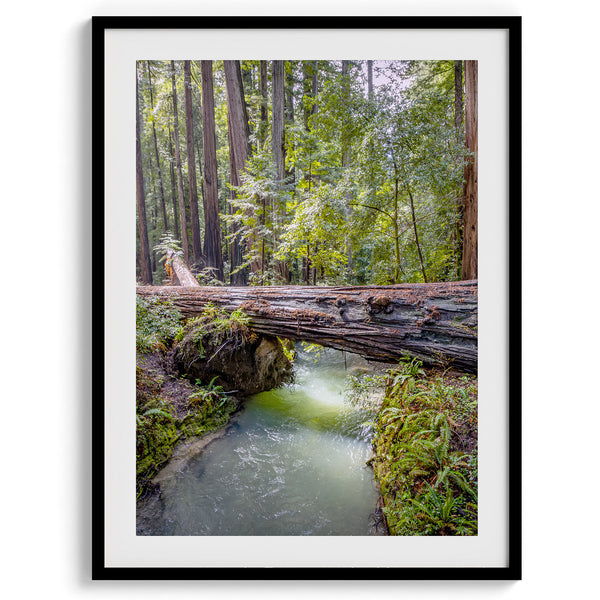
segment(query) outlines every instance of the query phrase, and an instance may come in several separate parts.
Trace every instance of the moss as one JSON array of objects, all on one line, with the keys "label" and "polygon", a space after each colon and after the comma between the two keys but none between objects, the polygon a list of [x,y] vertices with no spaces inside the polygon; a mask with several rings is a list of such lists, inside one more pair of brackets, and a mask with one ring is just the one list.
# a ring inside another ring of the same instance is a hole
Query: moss
[{"label": "moss", "polygon": [[418,362],[414,361],[388,373],[384,401],[376,421],[374,443],[375,456],[371,462],[382,496],[384,515],[391,535],[477,535],[477,389],[476,378],[436,372],[425,373]]},{"label": "moss", "polygon": [[[159,413],[138,415],[136,469],[136,490],[138,499],[146,490],[152,479],[171,457],[174,449],[177,444],[185,439],[192,437],[199,437],[226,425],[231,415],[238,407],[238,403],[232,399],[228,399],[221,405],[213,407],[205,403],[200,404],[181,419]],[[168,409],[166,401],[159,398],[153,398],[149,404],[162,406]]]}]

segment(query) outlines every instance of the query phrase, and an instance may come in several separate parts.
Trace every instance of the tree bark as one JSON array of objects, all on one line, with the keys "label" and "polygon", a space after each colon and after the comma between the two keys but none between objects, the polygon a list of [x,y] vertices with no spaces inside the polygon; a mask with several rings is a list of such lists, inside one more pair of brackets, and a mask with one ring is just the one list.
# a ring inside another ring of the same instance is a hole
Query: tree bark
[{"label": "tree bark", "polygon": [[138,218],[138,230],[140,246],[140,257],[142,282],[152,286],[152,275],[147,227],[145,197],[143,173],[141,142],[141,123],[139,101],[139,94],[137,76],[136,77],[136,194]]},{"label": "tree bark", "polygon": [[201,65],[202,89],[202,108],[204,161],[205,223],[205,245],[207,266],[212,268],[214,276],[224,282],[218,198],[217,175],[216,138],[215,126],[213,80],[212,61],[202,60]]},{"label": "tree bark", "polygon": [[[272,143],[273,157],[276,168],[276,176],[279,184],[282,188],[286,175],[285,166],[285,61],[275,60],[272,63],[273,100],[272,98]],[[274,230],[277,231],[282,220],[282,207],[278,201],[273,207],[272,215],[272,219],[275,225]],[[275,266],[279,275],[283,280],[287,281],[289,277],[289,270],[285,262],[277,261]]]},{"label": "tree bark", "polygon": [[172,59],[171,64],[172,94],[173,105],[174,135],[175,164],[177,179],[177,191],[179,207],[180,225],[180,231],[185,262],[189,264],[190,256],[185,204],[185,200],[180,152],[179,134],[178,107],[175,76],[175,64]]},{"label": "tree bark", "polygon": [[167,256],[168,262],[173,272],[174,278],[173,282],[175,285],[188,287],[200,287],[199,282],[181,258],[175,254],[172,250],[167,250]]},{"label": "tree bark", "polygon": [[[463,60],[454,61],[455,89],[455,126],[459,140],[464,138],[463,129],[464,114],[463,101]],[[454,237],[455,237],[455,270],[457,278],[462,278],[463,214],[462,197],[457,192],[456,203],[456,221]]]},{"label": "tree bark", "polygon": [[[249,128],[241,74],[241,69],[239,61],[224,60],[224,65],[228,110],[228,119],[230,134],[230,162],[232,153],[238,186],[242,180],[242,174],[245,170],[249,152]],[[256,234],[252,231],[245,240],[246,249],[249,254],[256,243]],[[250,263],[250,269],[254,272],[261,270],[257,260]],[[252,217],[254,213],[252,209],[248,209],[247,217]],[[248,280],[245,274],[243,280]]]},{"label": "tree bark", "polygon": [[267,137],[268,119],[268,68],[267,61],[261,59],[260,64],[260,83],[259,83],[261,99],[259,134],[259,144],[261,149],[265,147]]},{"label": "tree bark", "polygon": [[[247,269],[243,269],[239,268],[243,261],[242,250],[239,238],[235,235],[238,229],[235,223],[232,223],[230,233],[232,236],[229,247],[230,249],[230,284],[238,286],[244,286],[248,284],[247,278],[248,274]],[[232,216],[235,211],[233,202],[237,193],[233,190],[240,185],[239,176],[235,156],[235,150],[232,135],[231,115],[228,111],[228,129],[230,188],[230,201],[229,210]]]},{"label": "tree bark", "polygon": [[478,94],[478,66],[477,61],[467,60],[465,64],[465,96],[466,100],[465,123],[466,149],[473,154],[469,158],[465,167],[463,203],[463,245],[462,268],[462,279],[472,279],[477,278],[478,270],[478,235],[477,231],[478,223]]},{"label": "tree bark", "polygon": [[[164,191],[162,172],[160,162],[156,130],[154,118],[153,117],[152,122],[154,145],[156,162],[158,174],[161,199],[161,204],[164,228],[165,232],[169,230]],[[150,99],[150,107],[153,114],[154,112],[153,94],[150,61],[147,61],[148,80]]]},{"label": "tree bark", "polygon": [[461,130],[463,121],[463,74],[462,61],[458,60],[454,61],[455,89],[455,126],[457,130]]},{"label": "tree bark", "polygon": [[[342,79],[342,100],[344,107],[344,119],[342,123],[341,140],[341,158],[342,170],[345,171],[350,167],[351,161],[351,143],[349,112],[350,108],[350,91],[349,68],[350,61],[346,60],[342,60],[342,67],[341,71]],[[347,272],[348,276],[351,277],[353,272],[353,260],[352,249],[349,238],[346,238]],[[349,225],[352,215],[352,193],[349,187],[346,193],[346,205],[345,209],[346,225]]]},{"label": "tree bark", "polygon": [[171,187],[171,196],[173,208],[174,222],[175,238],[180,239],[179,221],[176,180],[175,175],[175,169],[173,161],[174,152],[173,147],[173,138],[171,130],[169,125],[168,131],[169,137],[169,155],[170,157],[169,164]]},{"label": "tree bark", "polygon": [[209,301],[228,311],[241,307],[250,318],[250,325],[258,332],[295,340],[302,340],[356,353],[377,361],[391,362],[410,355],[429,365],[450,366],[470,372],[477,372],[477,281],[425,284],[403,284],[392,286],[352,287],[308,287],[304,286],[220,288],[137,287],[137,293],[143,296],[155,295],[169,300],[188,317],[197,316]]},{"label": "tree bark", "polygon": [[[285,77],[285,121],[288,128],[293,128],[294,124],[294,64],[288,60]],[[286,176],[290,179],[293,184],[295,184],[295,168],[293,165],[290,170],[286,169]]]},{"label": "tree bark", "polygon": [[191,61],[185,59],[184,64],[184,85],[185,91],[184,95],[186,130],[186,142],[188,166],[188,187],[190,210],[190,215],[192,234],[192,242],[194,258],[194,262],[198,264],[203,262],[201,236],[199,222],[197,185],[195,165],[194,130],[193,111],[191,81]]},{"label": "tree bark", "polygon": [[285,103],[285,68],[284,61],[274,60],[272,64],[273,98],[272,139],[273,154],[277,175],[277,179],[282,182],[285,178],[285,147],[284,143]]}]

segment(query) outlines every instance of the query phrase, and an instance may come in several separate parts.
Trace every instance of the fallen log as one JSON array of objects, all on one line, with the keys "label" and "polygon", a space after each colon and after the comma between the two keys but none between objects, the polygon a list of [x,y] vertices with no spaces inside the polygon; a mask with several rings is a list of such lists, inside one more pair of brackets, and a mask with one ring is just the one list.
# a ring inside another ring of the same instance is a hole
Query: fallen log
[{"label": "fallen log", "polygon": [[184,262],[184,260],[171,250],[167,250],[167,264],[172,270],[173,283],[178,286],[193,287],[200,287],[200,285],[196,278]]},{"label": "fallen log", "polygon": [[137,293],[144,297],[157,296],[170,301],[187,317],[197,316],[209,302],[229,311],[242,308],[249,317],[251,326],[258,332],[295,340],[301,340],[355,353],[375,361],[392,362],[406,356],[416,357],[427,365],[451,366],[472,373],[477,373],[477,281],[357,287],[286,286],[280,287],[137,287]]}]

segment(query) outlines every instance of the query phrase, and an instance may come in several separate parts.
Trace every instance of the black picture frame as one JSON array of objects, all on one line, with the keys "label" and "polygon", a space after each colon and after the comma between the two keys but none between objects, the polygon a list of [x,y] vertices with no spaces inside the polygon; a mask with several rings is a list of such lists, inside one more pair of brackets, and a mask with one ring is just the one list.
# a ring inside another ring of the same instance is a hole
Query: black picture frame
[{"label": "black picture frame", "polygon": [[481,17],[245,17],[101,17],[92,18],[93,170],[93,271],[102,274],[105,268],[105,31],[112,29],[278,29],[283,28],[306,29],[472,29],[483,30],[500,29],[508,31],[508,143],[509,157],[508,208],[509,238],[506,242],[509,287],[507,344],[508,350],[508,478],[509,482],[507,526],[508,530],[508,565],[504,567],[343,567],[329,568],[284,567],[278,568],[250,567],[107,567],[105,561],[105,384],[105,285],[103,277],[95,277],[93,284],[93,353],[94,387],[93,393],[92,484],[92,578],[98,580],[208,580],[216,579],[247,580],[267,579],[356,580],[521,580],[522,559],[521,466],[521,16]]}]

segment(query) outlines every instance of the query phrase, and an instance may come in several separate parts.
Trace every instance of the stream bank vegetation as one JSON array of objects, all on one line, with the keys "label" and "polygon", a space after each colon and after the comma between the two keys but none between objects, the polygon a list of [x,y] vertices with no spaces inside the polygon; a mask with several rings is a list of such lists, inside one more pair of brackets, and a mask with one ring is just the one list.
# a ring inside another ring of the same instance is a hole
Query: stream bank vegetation
[{"label": "stream bank vegetation", "polygon": [[[168,461],[178,443],[188,438],[202,436],[225,426],[245,395],[280,385],[284,381],[290,380],[291,366],[280,342],[258,335],[247,326],[248,318],[240,309],[228,314],[213,305],[206,306],[200,317],[184,319],[180,312],[168,302],[153,298],[146,299],[138,297],[136,306],[137,344],[136,389],[136,486],[138,498],[152,489],[151,480]],[[251,372],[256,374],[254,378],[248,376],[237,389],[232,389],[232,382],[237,383],[232,371],[223,373],[222,365],[228,365],[243,376]],[[200,378],[195,376],[194,365],[202,365]]]},{"label": "stream bank vegetation", "polygon": [[424,371],[420,362],[413,359],[399,364],[397,368],[389,370],[384,381],[384,397],[374,423],[373,457],[370,461],[381,492],[384,514],[390,535],[441,535],[477,535],[478,454],[477,449],[477,382],[475,377],[454,372],[435,370]]}]

